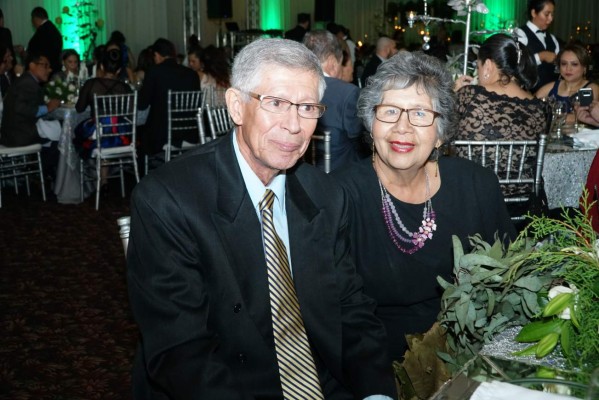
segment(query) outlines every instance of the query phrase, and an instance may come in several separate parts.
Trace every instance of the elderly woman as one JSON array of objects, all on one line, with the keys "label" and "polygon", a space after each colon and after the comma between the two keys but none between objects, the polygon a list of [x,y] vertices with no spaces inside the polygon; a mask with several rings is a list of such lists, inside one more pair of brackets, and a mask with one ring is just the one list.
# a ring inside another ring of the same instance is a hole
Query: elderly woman
[{"label": "elderly woman", "polygon": [[492,242],[497,232],[502,238],[515,236],[515,232],[507,213],[497,179],[493,172],[465,159],[450,157],[438,158],[440,146],[448,140],[454,125],[455,99],[452,77],[439,59],[420,53],[400,52],[382,64],[362,91],[358,104],[358,111],[373,139],[373,157],[336,172],[335,176],[347,192],[350,202],[351,252],[359,273],[363,277],[365,293],[378,301],[376,313],[386,326],[392,359],[401,360],[406,349],[405,335],[426,332],[437,319],[442,291],[437,282],[437,275],[450,281],[453,266],[452,235],[457,235],[466,246],[469,236],[479,233],[485,241]]}]

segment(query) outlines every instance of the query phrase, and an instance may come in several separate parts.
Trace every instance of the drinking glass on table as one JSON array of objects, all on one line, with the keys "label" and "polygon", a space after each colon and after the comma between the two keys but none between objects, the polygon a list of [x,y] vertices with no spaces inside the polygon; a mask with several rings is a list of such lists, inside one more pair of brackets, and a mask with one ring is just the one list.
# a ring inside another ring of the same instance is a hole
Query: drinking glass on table
[{"label": "drinking glass on table", "polygon": [[562,138],[562,126],[564,125],[567,114],[567,108],[565,103],[561,101],[557,101],[553,104],[552,111],[552,117],[553,115],[552,124],[553,124],[552,129],[555,133],[554,138],[558,139],[558,140]]}]

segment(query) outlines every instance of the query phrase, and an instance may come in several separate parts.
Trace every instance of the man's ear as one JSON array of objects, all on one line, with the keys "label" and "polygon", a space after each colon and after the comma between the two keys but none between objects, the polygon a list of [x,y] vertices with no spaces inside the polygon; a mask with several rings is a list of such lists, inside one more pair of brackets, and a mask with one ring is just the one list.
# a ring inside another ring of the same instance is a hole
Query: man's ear
[{"label": "man's ear", "polygon": [[232,88],[228,88],[225,94],[226,103],[229,113],[235,125],[241,126],[243,119],[243,99],[241,98],[242,94],[239,90]]}]

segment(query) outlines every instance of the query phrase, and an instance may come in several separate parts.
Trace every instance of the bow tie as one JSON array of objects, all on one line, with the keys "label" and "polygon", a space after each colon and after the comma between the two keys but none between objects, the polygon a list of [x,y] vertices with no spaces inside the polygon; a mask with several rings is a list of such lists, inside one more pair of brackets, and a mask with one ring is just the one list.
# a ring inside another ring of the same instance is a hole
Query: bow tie
[{"label": "bow tie", "polygon": [[540,33],[545,34],[545,31],[543,30],[537,30],[536,33]]}]

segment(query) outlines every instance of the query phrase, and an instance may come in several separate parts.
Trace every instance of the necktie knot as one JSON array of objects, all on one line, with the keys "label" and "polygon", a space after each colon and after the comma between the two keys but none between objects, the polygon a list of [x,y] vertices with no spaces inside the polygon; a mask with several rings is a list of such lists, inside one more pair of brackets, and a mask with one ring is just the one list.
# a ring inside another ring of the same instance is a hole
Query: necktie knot
[{"label": "necktie knot", "polygon": [[263,197],[259,204],[259,207],[260,211],[269,210],[271,210],[274,202],[274,193],[272,190],[268,189],[265,192]]}]

